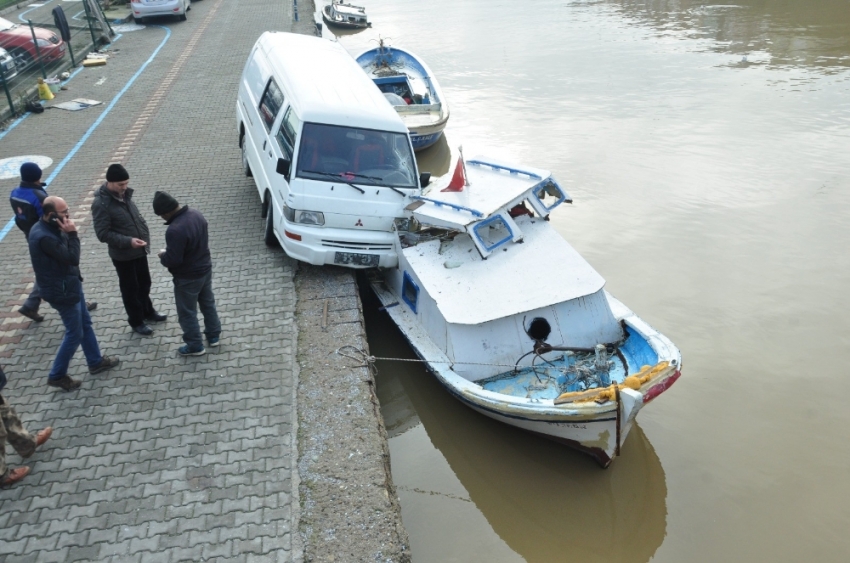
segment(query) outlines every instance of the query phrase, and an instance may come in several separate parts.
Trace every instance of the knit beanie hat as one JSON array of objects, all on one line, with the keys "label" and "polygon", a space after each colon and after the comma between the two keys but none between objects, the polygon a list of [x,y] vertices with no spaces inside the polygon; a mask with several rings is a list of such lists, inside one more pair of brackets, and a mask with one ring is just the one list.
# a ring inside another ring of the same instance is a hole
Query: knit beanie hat
[{"label": "knit beanie hat", "polygon": [[129,175],[125,168],[121,164],[112,164],[108,167],[106,175],[106,180],[109,182],[121,182],[129,179]]},{"label": "knit beanie hat", "polygon": [[38,182],[42,176],[42,170],[35,162],[24,162],[20,168],[20,172],[21,180],[27,182]]},{"label": "knit beanie hat", "polygon": [[161,216],[175,210],[179,205],[178,201],[167,192],[157,191],[154,196],[153,203],[153,210],[157,215]]}]

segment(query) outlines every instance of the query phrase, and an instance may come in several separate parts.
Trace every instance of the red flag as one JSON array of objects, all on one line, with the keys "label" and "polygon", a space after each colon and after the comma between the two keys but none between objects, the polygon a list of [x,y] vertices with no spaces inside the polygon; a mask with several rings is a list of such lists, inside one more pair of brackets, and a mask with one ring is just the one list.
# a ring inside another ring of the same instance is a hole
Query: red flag
[{"label": "red flag", "polygon": [[468,184],[465,175],[465,169],[462,154],[458,160],[456,169],[448,186],[440,191],[445,192],[459,192],[463,191],[464,186]]}]

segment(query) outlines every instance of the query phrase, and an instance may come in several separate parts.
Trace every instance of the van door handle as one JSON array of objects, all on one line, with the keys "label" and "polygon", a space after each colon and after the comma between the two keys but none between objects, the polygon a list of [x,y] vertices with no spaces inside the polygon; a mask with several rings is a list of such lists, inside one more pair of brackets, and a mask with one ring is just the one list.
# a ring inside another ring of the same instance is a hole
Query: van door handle
[{"label": "van door handle", "polygon": [[268,141],[264,140],[263,149],[264,150],[265,150],[267,142]]}]

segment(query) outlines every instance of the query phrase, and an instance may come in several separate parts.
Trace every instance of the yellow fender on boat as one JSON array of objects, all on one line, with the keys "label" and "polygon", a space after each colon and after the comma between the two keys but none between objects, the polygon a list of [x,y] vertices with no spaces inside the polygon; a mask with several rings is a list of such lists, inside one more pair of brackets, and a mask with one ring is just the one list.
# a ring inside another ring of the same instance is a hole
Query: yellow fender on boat
[{"label": "yellow fender on boat", "polygon": [[637,390],[647,382],[663,372],[669,367],[669,362],[663,361],[653,366],[645,365],[635,374],[626,377],[623,383],[618,385],[614,384],[607,388],[589,390],[563,393],[554,400],[554,404],[575,403],[584,403],[594,401],[600,403],[612,401],[616,398],[616,393],[615,386],[620,389],[628,388],[633,390]]}]

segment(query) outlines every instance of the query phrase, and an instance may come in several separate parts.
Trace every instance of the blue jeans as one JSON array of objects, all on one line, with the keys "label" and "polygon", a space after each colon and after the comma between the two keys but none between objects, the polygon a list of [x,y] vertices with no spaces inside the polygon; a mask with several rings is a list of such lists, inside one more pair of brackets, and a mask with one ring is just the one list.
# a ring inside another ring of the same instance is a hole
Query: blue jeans
[{"label": "blue jeans", "polygon": [[89,367],[96,366],[101,362],[102,358],[97,339],[92,328],[91,318],[87,309],[84,294],[81,286],[79,302],[73,305],[52,305],[59,313],[65,328],[65,333],[49,375],[49,379],[58,379],[66,375],[69,364],[81,344]]},{"label": "blue jeans", "polygon": [[212,287],[212,271],[202,277],[195,279],[173,278],[175,299],[179,323],[183,332],[183,340],[193,351],[204,347],[197,316],[197,311],[199,307],[204,318],[204,332],[208,339],[220,336],[221,326],[219,318],[217,314]]}]

